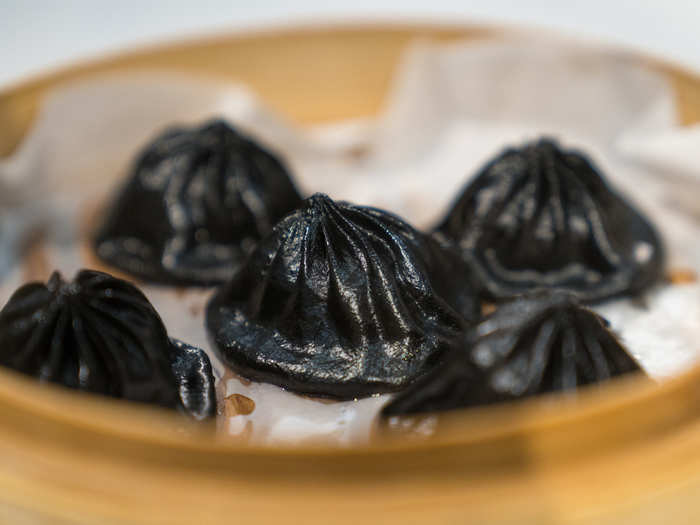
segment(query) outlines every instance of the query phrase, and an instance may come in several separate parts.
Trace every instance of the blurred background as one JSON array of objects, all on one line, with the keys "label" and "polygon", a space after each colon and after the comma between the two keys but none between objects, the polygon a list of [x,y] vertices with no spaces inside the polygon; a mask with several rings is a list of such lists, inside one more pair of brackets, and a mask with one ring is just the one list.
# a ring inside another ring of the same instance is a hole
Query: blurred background
[{"label": "blurred background", "polygon": [[356,21],[379,20],[477,22],[533,25],[631,47],[654,54],[700,70],[700,0],[589,0],[582,2],[568,0],[433,0],[429,1],[397,0],[354,0],[350,2],[258,0],[253,3],[240,0],[159,1],[129,0],[0,0],[0,87],[42,70],[138,45],[196,36],[201,34],[262,26],[327,21]]}]

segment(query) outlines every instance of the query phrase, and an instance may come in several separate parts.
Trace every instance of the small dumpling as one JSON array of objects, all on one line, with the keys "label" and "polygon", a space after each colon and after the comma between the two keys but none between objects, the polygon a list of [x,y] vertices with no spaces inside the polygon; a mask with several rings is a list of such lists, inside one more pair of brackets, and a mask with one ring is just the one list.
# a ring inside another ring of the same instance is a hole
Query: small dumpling
[{"label": "small dumpling", "polygon": [[209,360],[203,352],[178,342],[171,343],[160,318],[145,296],[132,284],[101,272],[82,269],[71,282],[65,282],[57,272],[53,274],[47,284],[36,282],[24,285],[15,292],[0,312],[0,364],[48,382],[58,383],[68,387],[98,394],[174,408],[183,408],[197,419],[215,414],[214,381]]},{"label": "small dumpling", "polygon": [[553,391],[574,390],[581,386],[601,382],[623,374],[642,371],[640,367],[609,328],[607,321],[578,303],[574,295],[566,292],[541,290],[504,304],[468,331],[463,344],[455,347],[439,366],[413,384],[385,406],[382,413],[386,417],[398,415],[446,410],[501,402]]},{"label": "small dumpling", "polygon": [[258,241],[267,234],[280,218],[298,206],[301,200],[288,171],[279,158],[222,121],[214,121],[197,128],[173,128],[166,131],[147,146],[135,163],[131,176],[112,201],[94,239],[96,254],[106,262],[146,281],[188,285],[213,285],[227,280]]},{"label": "small dumpling", "polygon": [[587,157],[578,152],[564,150],[551,140],[544,139],[517,149],[508,149],[484,167],[464,189],[436,231],[437,236],[459,249],[491,298],[497,300],[505,299],[537,287],[556,288],[576,292],[583,301],[596,302],[615,296],[639,294],[662,276],[664,255],[661,240],[650,222],[607,183],[599,171]]},{"label": "small dumpling", "polygon": [[175,339],[170,338],[171,365],[178,390],[178,395],[182,406],[194,419],[201,420],[216,414],[216,395],[214,378],[210,361],[204,350]]},{"label": "small dumpling", "polygon": [[466,321],[475,321],[479,314],[479,304],[468,280],[468,273],[458,256],[444,249],[428,236],[421,234],[399,218],[382,210],[334,201],[321,193],[310,198],[296,211],[284,218],[260,244],[236,276],[219,290],[207,307],[207,329],[225,363],[246,378],[280,385],[296,392],[345,399],[398,390],[428,370],[456,336],[462,333]]}]

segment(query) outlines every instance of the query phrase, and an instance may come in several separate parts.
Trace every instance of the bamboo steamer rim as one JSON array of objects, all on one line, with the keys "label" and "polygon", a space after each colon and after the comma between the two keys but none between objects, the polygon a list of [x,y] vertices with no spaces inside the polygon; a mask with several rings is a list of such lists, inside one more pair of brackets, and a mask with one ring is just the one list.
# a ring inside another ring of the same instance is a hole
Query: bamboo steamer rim
[{"label": "bamboo steamer rim", "polygon": [[[640,378],[625,378],[582,393],[575,400],[563,395],[542,396],[515,404],[442,414],[435,435],[421,440],[380,437],[367,445],[342,449],[322,443],[295,447],[255,447],[215,434],[213,425],[185,426],[182,419],[166,411],[77,393],[52,385],[44,385],[8,370],[0,370],[0,456],[11,451],[24,459],[46,457],[51,466],[45,480],[25,464],[0,465],[0,508],[31,509],[43,515],[81,520],[66,501],[86,488],[66,488],[56,472],[82,472],[81,455],[109,471],[119,463],[131,469],[124,482],[135,472],[156,477],[173,490],[164,469],[176,480],[186,476],[202,480],[215,479],[257,498],[261,476],[280,484],[298,483],[322,489],[314,480],[322,474],[328,489],[345,490],[347,496],[359,493],[347,484],[382,484],[375,471],[380,466],[385,479],[406,481],[429,490],[456,490],[448,481],[460,480],[466,487],[482,489],[480,477],[502,476],[503,483],[535,481],[534,487],[551,477],[557,504],[563,505],[569,497],[561,492],[566,476],[586,476],[591,464],[600,466],[599,474],[624,471],[641,473],[671,449],[681,452],[700,448],[700,365],[658,386]],[[248,84],[272,107],[296,122],[307,123],[372,114],[378,111],[400,53],[411,40],[420,37],[442,41],[508,37],[513,30],[478,26],[373,24],[357,26],[308,27],[258,31],[151,47],[67,68],[23,82],[0,92],[0,156],[10,155],[27,132],[44,96],[60,84],[100,74],[158,69]],[[667,76],[675,90],[682,123],[700,122],[700,78],[677,67],[644,56],[638,60]],[[87,516],[108,516],[120,523],[140,506],[125,504],[121,515],[97,499]],[[622,494],[638,495],[659,488],[633,478],[627,488],[611,487],[607,498]],[[125,498],[130,488],[123,485],[111,487],[114,498]],[[682,485],[700,488],[700,479],[686,473]],[[644,451],[643,461],[630,461],[630,451]],[[444,517],[465,516],[453,504]],[[284,89],[284,85],[304,86],[303,94]],[[27,494],[29,490],[46,496],[41,502]],[[533,517],[543,510],[530,501]],[[147,518],[157,520],[168,514],[152,513]],[[588,495],[596,501],[603,496],[594,491]],[[191,507],[181,508],[183,521]],[[601,509],[612,508],[604,497]],[[289,493],[277,492],[283,500]],[[668,472],[657,481],[668,480]]]}]

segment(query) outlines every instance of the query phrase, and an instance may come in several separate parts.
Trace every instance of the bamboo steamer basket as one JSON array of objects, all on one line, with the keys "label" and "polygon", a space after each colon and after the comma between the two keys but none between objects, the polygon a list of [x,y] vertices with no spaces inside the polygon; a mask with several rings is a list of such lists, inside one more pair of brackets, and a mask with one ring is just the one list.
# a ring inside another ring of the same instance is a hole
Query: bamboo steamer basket
[{"label": "bamboo steamer basket", "polygon": [[[433,437],[420,439],[379,436],[368,445],[344,450],[321,444],[296,448],[257,448],[214,433],[214,424],[189,428],[167,411],[71,392],[0,369],[0,523],[68,524],[331,523],[598,524],[700,523],[700,367],[677,378],[657,386],[637,378],[623,379],[572,398],[550,395],[515,404],[443,414]],[[249,85],[267,104],[298,124],[370,115],[378,111],[402,50],[417,36],[438,40],[504,38],[509,30],[482,27],[362,25],[358,26],[290,28],[250,32],[138,50],[43,75],[0,92],[0,156],[10,155],[26,134],[45,95],[63,83],[107,72],[172,71]],[[646,66],[667,76],[674,88],[683,124],[700,122],[700,77],[654,59],[639,57]]]}]

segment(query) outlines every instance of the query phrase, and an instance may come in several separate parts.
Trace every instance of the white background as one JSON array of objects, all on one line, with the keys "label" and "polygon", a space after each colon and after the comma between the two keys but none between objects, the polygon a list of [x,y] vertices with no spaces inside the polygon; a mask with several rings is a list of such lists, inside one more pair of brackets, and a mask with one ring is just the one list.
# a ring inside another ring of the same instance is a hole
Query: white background
[{"label": "white background", "polygon": [[529,0],[446,0],[414,1],[346,0],[342,2],[257,0],[244,3],[240,0],[152,1],[140,0],[0,0],[0,87],[47,68],[55,68],[74,61],[142,44],[260,25],[330,20],[402,19],[486,22],[535,25],[633,47],[664,57],[700,70],[700,0]]}]

